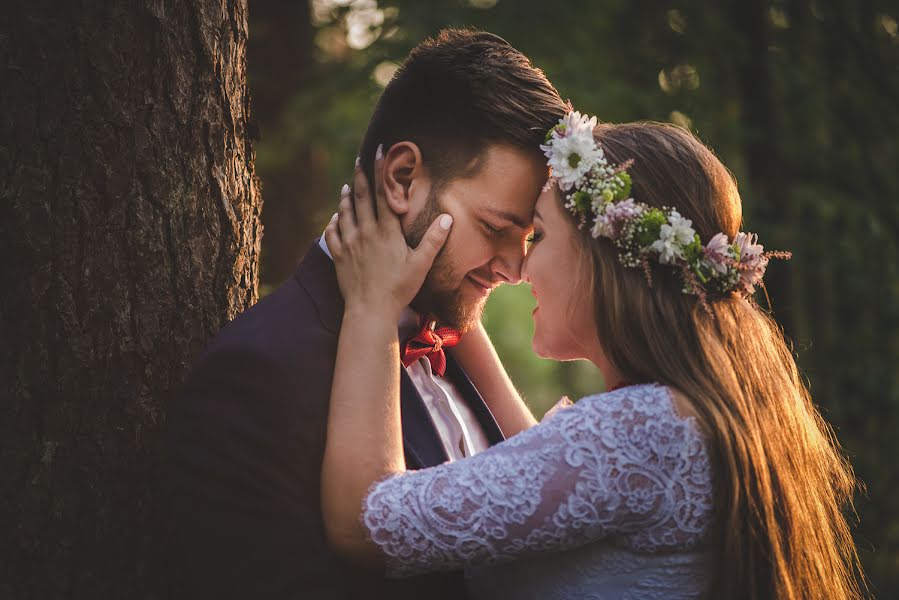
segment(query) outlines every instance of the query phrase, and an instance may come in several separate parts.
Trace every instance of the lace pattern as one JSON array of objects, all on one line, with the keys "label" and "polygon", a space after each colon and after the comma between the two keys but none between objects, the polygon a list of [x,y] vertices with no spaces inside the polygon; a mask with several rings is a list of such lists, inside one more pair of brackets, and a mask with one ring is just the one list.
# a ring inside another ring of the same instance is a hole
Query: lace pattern
[{"label": "lace pattern", "polygon": [[603,539],[630,551],[645,553],[689,550],[702,540],[709,527],[712,513],[711,472],[706,447],[694,418],[678,416],[668,389],[657,385],[639,385],[585,398],[573,406],[555,411],[538,425],[472,457],[423,470],[405,472],[376,483],[364,501],[362,520],[373,542],[386,554],[389,574],[399,577],[424,571],[457,569],[474,564],[489,564],[524,555],[563,551]]}]

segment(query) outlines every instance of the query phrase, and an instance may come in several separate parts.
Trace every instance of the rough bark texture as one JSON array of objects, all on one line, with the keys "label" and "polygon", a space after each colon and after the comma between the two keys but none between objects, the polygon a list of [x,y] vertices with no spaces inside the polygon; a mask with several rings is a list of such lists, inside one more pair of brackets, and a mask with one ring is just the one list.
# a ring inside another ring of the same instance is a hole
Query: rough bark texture
[{"label": "rough bark texture", "polygon": [[0,300],[0,440],[0,598],[160,598],[172,595],[172,570],[166,557],[165,496],[161,474],[165,408],[196,355],[220,326],[257,300],[261,200],[254,172],[246,78],[247,0],[213,0],[101,2],[50,2],[45,0],[4,7],[0,21],[0,238],[5,289]]}]

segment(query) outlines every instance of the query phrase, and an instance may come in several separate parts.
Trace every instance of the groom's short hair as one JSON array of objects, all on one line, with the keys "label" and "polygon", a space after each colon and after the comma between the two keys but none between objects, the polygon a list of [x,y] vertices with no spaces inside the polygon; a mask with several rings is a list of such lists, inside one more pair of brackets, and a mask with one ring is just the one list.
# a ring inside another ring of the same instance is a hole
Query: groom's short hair
[{"label": "groom's short hair", "polygon": [[420,147],[424,163],[436,187],[456,177],[475,175],[483,152],[490,144],[505,144],[538,154],[546,133],[568,111],[568,107],[540,69],[534,67],[528,58],[496,34],[472,30],[446,29],[415,47],[387,85],[375,108],[360,149],[360,158],[366,174],[371,178],[374,155],[379,143],[388,148],[399,141],[412,141]]}]

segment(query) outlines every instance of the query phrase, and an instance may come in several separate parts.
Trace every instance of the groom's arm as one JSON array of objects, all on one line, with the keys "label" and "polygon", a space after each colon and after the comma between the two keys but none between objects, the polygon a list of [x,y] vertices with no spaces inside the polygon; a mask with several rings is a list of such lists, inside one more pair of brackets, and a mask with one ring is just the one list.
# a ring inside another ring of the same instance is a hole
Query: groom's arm
[{"label": "groom's arm", "polygon": [[449,350],[478,390],[497,422],[505,437],[509,438],[535,425],[537,421],[511,381],[500,360],[482,324],[479,323],[472,331],[466,333],[457,346]]}]

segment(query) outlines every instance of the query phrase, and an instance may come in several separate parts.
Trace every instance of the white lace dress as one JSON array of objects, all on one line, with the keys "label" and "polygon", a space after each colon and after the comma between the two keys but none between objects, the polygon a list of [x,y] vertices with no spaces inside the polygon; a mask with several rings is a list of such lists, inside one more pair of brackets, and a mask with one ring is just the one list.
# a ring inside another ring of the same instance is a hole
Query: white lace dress
[{"label": "white lace dress", "polygon": [[545,418],[540,424],[470,458],[390,477],[374,485],[364,503],[363,521],[375,543],[387,557],[388,572],[395,577],[429,571],[465,568],[471,598],[611,599],[696,598],[703,593],[708,581],[708,549],[702,546],[712,519],[712,480],[706,445],[694,418],[678,416],[668,389],[657,385],[638,385],[586,398]]}]

